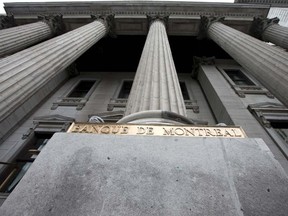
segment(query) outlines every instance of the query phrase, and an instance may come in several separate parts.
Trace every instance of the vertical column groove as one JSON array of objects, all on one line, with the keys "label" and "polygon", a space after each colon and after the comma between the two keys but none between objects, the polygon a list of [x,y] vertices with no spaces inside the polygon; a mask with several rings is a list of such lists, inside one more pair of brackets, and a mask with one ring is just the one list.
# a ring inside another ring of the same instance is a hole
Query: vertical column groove
[{"label": "vertical column groove", "polygon": [[278,98],[282,102],[288,107],[288,99],[287,95],[288,89],[288,53],[279,48],[275,47],[269,45],[264,42],[238,31],[223,24],[219,22],[216,22],[211,24],[208,28],[208,36],[222,48],[232,57],[240,64],[253,76],[258,80]]},{"label": "vertical column groove", "polygon": [[107,25],[102,21],[97,20],[93,22],[67,33],[44,42],[5,58],[0,59],[0,97],[1,101],[0,106],[0,121],[7,117],[10,113],[25,101],[30,96],[41,87],[73,62],[107,33],[108,29]]},{"label": "vertical column groove", "polygon": [[179,82],[174,64],[164,23],[159,20],[155,20],[151,24],[143,50],[129,97],[127,103],[125,115],[148,110],[158,110],[174,112],[184,116],[186,116],[186,111],[183,97],[181,91]]},{"label": "vertical column groove", "polygon": [[286,27],[281,26],[278,24],[274,24],[267,27],[262,34],[262,37],[264,41],[267,41],[279,46],[283,48],[288,49],[288,28]]},{"label": "vertical column groove", "polygon": [[41,21],[34,23],[2,30],[0,32],[0,57],[13,53],[14,53],[27,47],[42,41],[52,36],[53,32],[49,25],[45,22]]}]

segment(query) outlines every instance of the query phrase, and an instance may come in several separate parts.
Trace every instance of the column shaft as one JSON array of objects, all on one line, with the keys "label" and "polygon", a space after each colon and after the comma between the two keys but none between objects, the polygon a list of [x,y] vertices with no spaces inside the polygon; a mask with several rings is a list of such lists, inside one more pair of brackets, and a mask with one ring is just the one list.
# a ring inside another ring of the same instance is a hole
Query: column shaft
[{"label": "column shaft", "polygon": [[0,112],[1,120],[7,116],[32,94],[39,89],[53,77],[63,70],[68,66],[93,45],[106,34],[108,30],[107,27],[102,20],[100,21],[97,20],[91,23],[67,33],[44,42],[0,60],[0,97],[1,101],[0,106]]},{"label": "column shaft", "polygon": [[262,34],[262,37],[264,41],[267,41],[277,45],[283,48],[288,49],[288,28],[286,27],[281,26],[278,24],[274,24],[267,27]]},{"label": "column shaft", "polygon": [[288,53],[276,47],[272,47],[264,42],[238,31],[223,24],[219,22],[213,22],[208,28],[208,36],[222,48],[232,57],[240,64],[252,75],[259,81],[268,89],[281,101],[288,107],[288,99],[287,95],[288,89]]},{"label": "column shaft", "polygon": [[32,45],[42,41],[52,36],[53,32],[49,25],[43,21],[39,21],[39,22],[34,23],[12,28],[6,29],[0,31],[0,57],[10,54],[14,53]]},{"label": "column shaft", "polygon": [[185,106],[173,60],[167,35],[164,23],[160,20],[156,20],[151,24],[136,74],[129,97],[126,109],[126,115],[142,111],[151,110],[158,110],[175,112],[181,115],[186,116]]}]

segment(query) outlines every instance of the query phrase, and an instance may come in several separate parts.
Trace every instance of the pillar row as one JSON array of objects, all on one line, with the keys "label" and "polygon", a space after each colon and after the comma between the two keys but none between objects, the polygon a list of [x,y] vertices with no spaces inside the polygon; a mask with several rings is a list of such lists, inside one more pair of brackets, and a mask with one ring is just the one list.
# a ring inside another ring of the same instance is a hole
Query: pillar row
[{"label": "pillar row", "polygon": [[271,46],[262,41],[241,32],[225,25],[219,22],[213,22],[207,26],[208,30],[207,31],[208,37],[218,44],[222,48],[253,76],[258,80],[278,98],[282,102],[288,107],[288,99],[287,95],[288,89],[288,53],[276,47]]},{"label": "pillar row", "polygon": [[38,43],[53,36],[57,32],[56,27],[61,25],[60,23],[63,18],[59,16],[47,19],[43,18],[43,20],[38,22],[11,28],[5,29],[0,31],[0,57],[15,53],[16,52],[25,49],[25,48]]},{"label": "pillar row", "polygon": [[265,29],[262,35],[263,40],[266,41],[270,42],[288,50],[288,28],[286,27],[280,26],[279,24],[275,24],[270,26]]},{"label": "pillar row", "polygon": [[107,23],[100,19],[92,22],[84,26],[67,33],[44,42],[0,60],[0,97],[1,101],[0,106],[0,112],[1,120],[5,118],[8,115],[30,96],[48,82],[52,78],[67,67],[105,35],[108,31]]},{"label": "pillar row", "polygon": [[270,42],[285,49],[288,49],[288,28],[283,26],[281,26],[278,24],[280,20],[276,17],[271,19],[265,18],[264,19],[260,18],[254,18],[250,31],[253,36],[264,41],[269,42]]},{"label": "pillar row", "polygon": [[181,115],[186,116],[186,110],[177,75],[166,31],[164,22],[161,20],[156,20],[151,23],[145,44],[137,70],[126,108],[126,112],[125,115],[127,115],[143,111],[153,110],[170,111]]}]

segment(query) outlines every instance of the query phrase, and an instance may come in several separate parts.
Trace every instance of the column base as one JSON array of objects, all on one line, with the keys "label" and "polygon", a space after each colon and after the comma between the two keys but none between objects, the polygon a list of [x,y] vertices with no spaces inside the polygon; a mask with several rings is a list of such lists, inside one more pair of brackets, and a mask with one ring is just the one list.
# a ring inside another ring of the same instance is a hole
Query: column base
[{"label": "column base", "polygon": [[173,112],[158,110],[151,110],[147,111],[143,111],[135,113],[129,115],[124,117],[117,122],[118,123],[143,124],[155,124],[174,125],[197,124],[197,123],[190,119],[186,117]]}]

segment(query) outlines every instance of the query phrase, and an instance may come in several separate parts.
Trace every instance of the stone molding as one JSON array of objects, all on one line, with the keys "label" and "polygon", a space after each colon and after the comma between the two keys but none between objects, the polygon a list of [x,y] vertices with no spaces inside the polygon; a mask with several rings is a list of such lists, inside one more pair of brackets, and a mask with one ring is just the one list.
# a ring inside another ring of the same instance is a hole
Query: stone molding
[{"label": "stone molding", "polygon": [[201,39],[208,38],[208,34],[207,33],[208,29],[210,26],[212,24],[216,22],[223,22],[225,18],[226,17],[219,17],[213,16],[207,17],[209,16],[202,16],[201,14],[200,19],[199,32],[197,38],[201,40]]},{"label": "stone molding", "polygon": [[272,4],[273,6],[280,5],[288,5],[287,1],[285,0],[235,0],[235,3],[250,4],[270,4],[268,5]]},{"label": "stone molding", "polygon": [[167,31],[169,16],[170,15],[164,15],[160,14],[152,15],[147,14],[146,16],[147,16],[148,23],[147,27],[148,26],[149,29],[153,21],[154,22],[155,20],[159,20],[163,22],[165,26],[166,30]]},{"label": "stone molding", "polygon": [[7,14],[13,14],[19,16],[34,16],[40,14],[48,14],[52,15],[57,14],[63,14],[64,16],[79,15],[102,14],[129,15],[153,15],[157,14],[183,16],[198,16],[202,15],[209,16],[215,16],[238,17],[240,18],[247,17],[251,18],[255,16],[260,16],[264,17],[268,14],[269,6],[267,5],[252,5],[248,10],[240,5],[222,3],[220,8],[218,3],[206,3],[184,2],[180,4],[175,2],[138,2],[124,1],[120,3],[115,1],[116,2],[87,2],[43,3],[4,3]]},{"label": "stone molding", "polygon": [[[111,98],[109,103],[107,107],[107,111],[113,111],[114,108],[121,108],[125,109],[127,104],[128,99],[116,98]],[[187,110],[193,110],[194,113],[199,113],[199,107],[197,103],[197,100],[184,100],[184,103]]]},{"label": "stone molding", "polygon": [[15,22],[14,17],[13,15],[8,15],[10,16],[0,16],[0,30],[3,29],[4,29],[8,28],[13,27],[15,26]]},{"label": "stone molding", "polygon": [[270,19],[268,18],[254,17],[250,29],[250,34],[254,37],[262,40],[262,35],[263,33],[266,29],[267,28],[272,25],[277,24],[279,23],[280,19],[276,17]]},{"label": "stone molding", "polygon": [[198,71],[201,65],[215,65],[215,56],[209,57],[205,57],[207,56],[200,57],[194,56],[193,59],[193,65],[192,76],[193,78],[197,78],[198,74]]},{"label": "stone molding", "polygon": [[65,26],[63,20],[63,15],[58,15],[50,16],[52,15],[46,16],[41,15],[37,17],[39,20],[45,22],[51,29],[53,33],[53,35],[57,35],[55,36],[62,34],[65,30]]},{"label": "stone molding", "polygon": [[22,136],[22,140],[26,139],[32,134],[36,131],[63,132],[67,131],[69,127],[75,120],[74,118],[69,117],[56,114],[57,115],[51,115],[35,117],[33,120],[33,124]]}]

